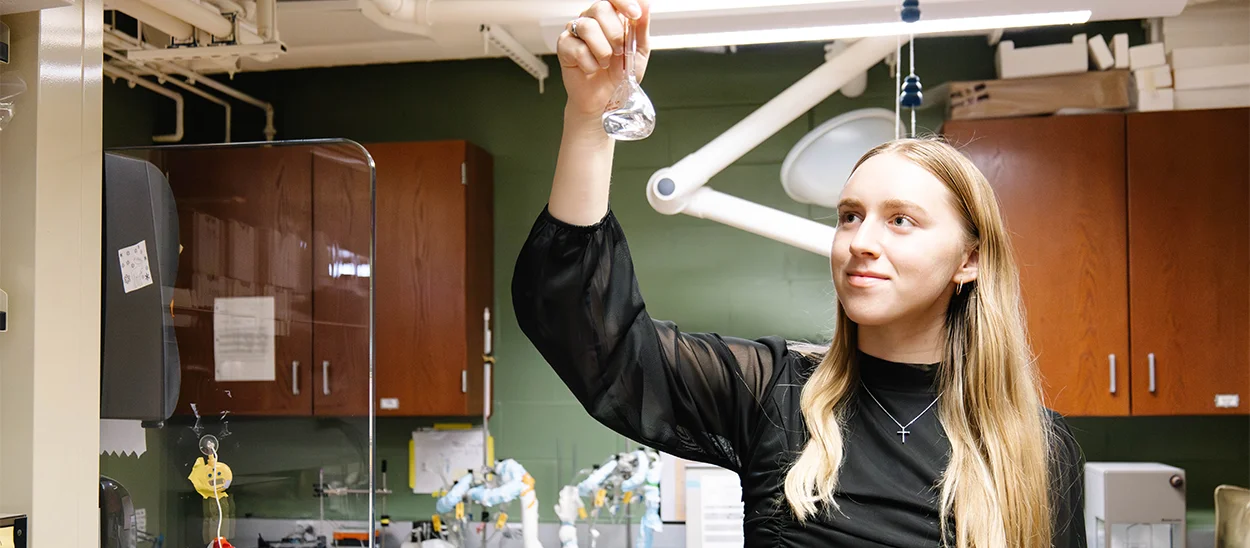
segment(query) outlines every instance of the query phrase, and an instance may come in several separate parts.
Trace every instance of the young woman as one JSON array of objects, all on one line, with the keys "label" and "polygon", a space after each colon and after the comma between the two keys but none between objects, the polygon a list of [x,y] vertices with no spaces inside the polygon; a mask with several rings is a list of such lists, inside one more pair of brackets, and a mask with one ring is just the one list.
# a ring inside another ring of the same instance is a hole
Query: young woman
[{"label": "young woman", "polygon": [[551,195],[517,261],[511,290],[521,329],[594,418],[634,440],[682,458],[715,464],[740,473],[744,491],[746,546],[757,547],[1084,547],[1082,456],[1063,420],[1043,406],[1026,336],[1016,267],[992,190],[978,170],[954,148],[934,140],[902,140],[881,145],[863,157],[843,189],[831,259],[832,280],[837,293],[837,325],[828,348],[805,347],[774,337],[753,340],[681,332],[673,323],[653,320],[645,309],[622,228],[609,209],[609,183],[614,145],[600,127],[600,113],[620,77],[622,16],[636,20],[639,38],[638,72],[645,70],[648,17],[646,0],[600,0],[569,25],[559,41],[558,54],[568,95],[564,131]]}]

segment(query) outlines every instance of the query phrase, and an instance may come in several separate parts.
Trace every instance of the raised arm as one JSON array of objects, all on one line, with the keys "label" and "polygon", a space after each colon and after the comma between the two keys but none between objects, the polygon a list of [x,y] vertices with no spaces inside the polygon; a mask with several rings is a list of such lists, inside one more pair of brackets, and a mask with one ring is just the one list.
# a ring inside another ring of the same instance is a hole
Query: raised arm
[{"label": "raised arm", "polygon": [[623,435],[678,456],[739,470],[761,412],[761,400],[786,349],[781,339],[748,341],[707,334],[684,334],[673,323],[654,321],[646,311],[622,228],[609,210],[609,185],[614,144],[601,127],[601,114],[623,76],[623,40],[625,19],[635,20],[639,54],[634,67],[640,78],[645,72],[648,55],[649,6],[647,0],[600,0],[589,7],[559,38],[557,52],[568,97],[564,115],[564,131],[548,206],[539,216],[517,261],[512,284],[513,305],[522,330],[592,416]]},{"label": "raised arm", "polygon": [[597,223],[607,212],[614,143],[602,129],[601,115],[624,74],[623,48],[625,19],[634,21],[637,38],[636,74],[643,79],[649,56],[649,0],[598,0],[575,20],[576,36],[573,32],[574,21],[569,23],[557,41],[557,56],[561,66],[562,78],[568,97],[564,113],[564,129],[549,204],[549,211],[553,217],[567,223],[584,226]]},{"label": "raised arm", "polygon": [[682,332],[673,323],[653,320],[644,305],[623,231],[611,211],[594,226],[576,226],[557,220],[545,209],[535,224],[517,262],[512,283],[513,304],[521,329],[588,412],[601,423],[636,441],[683,458],[739,470],[751,448],[755,429],[763,418],[763,401],[787,348],[783,339],[769,338],[756,341]]}]

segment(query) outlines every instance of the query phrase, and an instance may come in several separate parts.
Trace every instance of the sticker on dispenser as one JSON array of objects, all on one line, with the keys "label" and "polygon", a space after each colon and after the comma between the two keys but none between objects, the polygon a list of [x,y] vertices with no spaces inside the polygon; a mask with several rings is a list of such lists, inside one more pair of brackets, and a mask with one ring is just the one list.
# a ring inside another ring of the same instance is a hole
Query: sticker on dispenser
[{"label": "sticker on dispenser", "polygon": [[1235,408],[1239,407],[1239,394],[1217,394],[1215,397],[1215,406],[1218,408]]},{"label": "sticker on dispenser", "polygon": [[142,240],[131,246],[119,249],[118,254],[124,292],[129,293],[153,284],[148,253],[146,247],[146,240]]},{"label": "sticker on dispenser", "polygon": [[380,398],[380,408],[383,410],[395,410],[399,409],[399,398]]}]

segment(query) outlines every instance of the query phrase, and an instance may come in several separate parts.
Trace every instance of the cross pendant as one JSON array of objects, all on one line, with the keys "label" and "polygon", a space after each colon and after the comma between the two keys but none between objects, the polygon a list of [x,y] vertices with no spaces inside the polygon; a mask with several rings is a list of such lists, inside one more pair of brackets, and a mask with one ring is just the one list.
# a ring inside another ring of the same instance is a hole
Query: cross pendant
[{"label": "cross pendant", "polygon": [[896,432],[896,433],[900,435],[902,439],[902,443],[906,444],[906,436],[911,433],[910,431],[906,430],[905,426],[904,428]]}]

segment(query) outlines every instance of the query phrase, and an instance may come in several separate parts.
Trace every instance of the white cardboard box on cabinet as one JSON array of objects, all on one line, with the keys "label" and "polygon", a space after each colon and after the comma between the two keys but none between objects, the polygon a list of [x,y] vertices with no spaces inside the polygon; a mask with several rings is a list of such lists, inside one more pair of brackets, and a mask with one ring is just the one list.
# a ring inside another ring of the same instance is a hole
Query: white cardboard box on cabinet
[{"label": "white cardboard box on cabinet", "polygon": [[1057,44],[1024,48],[1015,48],[1013,41],[1005,40],[1000,42],[996,55],[996,62],[999,78],[1003,79],[1087,72],[1089,62],[1087,34],[1079,34],[1073,37],[1071,43]]}]

